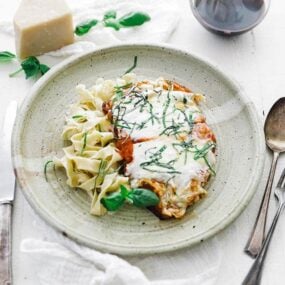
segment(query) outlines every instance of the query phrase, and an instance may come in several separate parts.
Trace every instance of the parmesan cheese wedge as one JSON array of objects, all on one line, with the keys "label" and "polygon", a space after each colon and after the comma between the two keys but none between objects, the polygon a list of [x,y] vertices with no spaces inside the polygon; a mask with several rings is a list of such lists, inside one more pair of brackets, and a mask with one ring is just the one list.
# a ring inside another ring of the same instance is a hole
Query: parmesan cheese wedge
[{"label": "parmesan cheese wedge", "polygon": [[29,56],[39,55],[51,51],[58,49],[74,42],[74,35],[73,22],[71,12],[64,0],[22,0],[22,1],[14,17],[14,24],[16,44],[16,49],[17,55],[21,58],[25,58]]}]

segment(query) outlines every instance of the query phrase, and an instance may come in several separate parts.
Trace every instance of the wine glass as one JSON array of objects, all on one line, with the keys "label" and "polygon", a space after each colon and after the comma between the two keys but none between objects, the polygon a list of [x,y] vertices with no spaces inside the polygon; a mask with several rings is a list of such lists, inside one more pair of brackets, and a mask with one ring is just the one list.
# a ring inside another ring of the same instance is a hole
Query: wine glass
[{"label": "wine glass", "polygon": [[212,32],[228,36],[240,34],[249,31],[262,21],[267,13],[270,5],[270,0],[190,0],[191,8],[196,19],[207,29]]}]

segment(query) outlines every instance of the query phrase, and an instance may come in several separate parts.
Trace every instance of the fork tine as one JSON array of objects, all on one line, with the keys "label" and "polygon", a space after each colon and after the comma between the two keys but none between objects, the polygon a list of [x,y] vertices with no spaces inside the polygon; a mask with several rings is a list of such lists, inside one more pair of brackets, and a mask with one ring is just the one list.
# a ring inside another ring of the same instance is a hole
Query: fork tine
[{"label": "fork tine", "polygon": [[284,168],[282,173],[280,177],[278,182],[277,187],[282,188],[282,185],[285,179],[285,168]]}]

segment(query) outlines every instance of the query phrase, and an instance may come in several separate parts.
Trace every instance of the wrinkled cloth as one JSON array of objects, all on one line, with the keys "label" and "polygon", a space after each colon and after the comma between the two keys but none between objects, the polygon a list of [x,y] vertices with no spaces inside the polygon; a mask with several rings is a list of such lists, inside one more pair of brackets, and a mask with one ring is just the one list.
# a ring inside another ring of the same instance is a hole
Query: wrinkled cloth
[{"label": "wrinkled cloth", "polygon": [[[149,0],[138,0],[134,1],[120,0],[104,0],[94,1],[78,1],[70,4],[73,16],[75,26],[88,20],[93,19],[102,20],[104,13],[110,10],[116,10],[118,18],[130,12],[137,12],[139,11],[148,13],[152,20],[143,24],[143,25],[130,28],[123,28],[117,31],[112,28],[105,27],[99,23],[86,34],[82,36],[76,36],[73,44],[64,47],[58,50],[46,54],[55,57],[64,57],[88,51],[102,46],[116,44],[132,42],[142,42],[157,43],[166,42],[177,26],[179,22],[179,11],[174,1],[160,0],[153,1]],[[6,21],[0,22],[0,32],[13,36],[14,34],[12,22]]]}]

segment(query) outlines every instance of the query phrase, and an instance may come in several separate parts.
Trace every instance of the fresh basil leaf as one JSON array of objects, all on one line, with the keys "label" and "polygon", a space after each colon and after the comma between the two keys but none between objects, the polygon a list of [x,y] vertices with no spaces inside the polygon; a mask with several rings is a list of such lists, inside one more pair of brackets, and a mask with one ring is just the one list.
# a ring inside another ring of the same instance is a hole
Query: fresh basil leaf
[{"label": "fresh basil leaf", "polygon": [[22,68],[24,71],[27,79],[34,76],[38,74],[40,70],[40,63],[38,59],[36,57],[32,56],[30,57],[29,57],[21,63]]},{"label": "fresh basil leaf", "polygon": [[138,207],[145,207],[154,206],[158,204],[160,200],[159,198],[153,191],[141,188],[134,188],[130,193],[128,197],[133,201],[133,205],[137,206]]},{"label": "fresh basil leaf", "polygon": [[46,65],[44,64],[40,64],[40,66],[39,66],[41,74],[43,75],[51,69]]},{"label": "fresh basil leaf", "polygon": [[125,199],[121,194],[121,192],[115,192],[107,196],[102,198],[101,201],[101,202],[105,208],[109,211],[115,211],[119,209],[124,203]]},{"label": "fresh basil leaf", "polygon": [[13,73],[12,73],[8,76],[12,77],[21,72],[24,71],[26,78],[27,79],[31,77],[36,76],[40,74],[42,75],[46,73],[50,68],[46,65],[45,64],[41,64],[37,58],[33,56],[31,56],[22,61],[21,64],[21,68]]},{"label": "fresh basil leaf", "polygon": [[4,52],[0,52],[0,62],[7,62],[12,60],[16,58],[16,57],[13,53],[6,51],[2,51]]},{"label": "fresh basil leaf", "polygon": [[121,26],[117,20],[112,18],[111,18],[104,20],[104,23],[105,27],[110,27],[118,31],[121,27]]},{"label": "fresh basil leaf", "polygon": [[125,27],[126,27],[138,26],[143,24],[146,22],[151,20],[150,16],[148,14],[141,12],[132,12],[125,15],[118,19],[119,24]]},{"label": "fresh basil leaf", "polygon": [[82,36],[90,31],[91,28],[97,25],[98,21],[99,20],[93,19],[82,23],[77,26],[76,25],[75,34],[78,36]]},{"label": "fresh basil leaf", "polygon": [[130,192],[126,186],[121,184],[120,187],[120,191],[121,195],[125,198],[128,196],[129,192]]},{"label": "fresh basil leaf", "polygon": [[104,15],[103,21],[104,20],[106,20],[111,18],[116,19],[117,15],[117,12],[113,10],[111,10],[107,11]]}]

